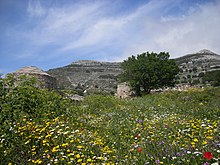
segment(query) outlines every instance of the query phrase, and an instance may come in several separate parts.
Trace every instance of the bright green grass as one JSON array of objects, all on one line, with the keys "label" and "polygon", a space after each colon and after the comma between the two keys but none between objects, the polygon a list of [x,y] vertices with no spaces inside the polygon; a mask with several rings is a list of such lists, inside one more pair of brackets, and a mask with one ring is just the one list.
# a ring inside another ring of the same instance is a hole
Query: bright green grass
[{"label": "bright green grass", "polygon": [[[36,118],[24,117],[12,124],[11,128],[11,141],[2,135],[0,140],[1,144],[1,164],[82,164],[86,165],[99,164],[135,164],[139,165],[150,164],[176,164],[203,165],[204,163],[211,164],[220,161],[220,88],[211,88],[209,89],[192,89],[187,92],[171,92],[159,94],[152,94],[144,97],[125,100],[121,100],[110,96],[102,96],[96,95],[86,97],[84,101],[79,105],[70,104],[68,108],[68,114],[65,113],[58,117],[51,118],[50,114],[46,114],[47,117],[41,118]],[[214,156],[209,160],[204,158],[204,152],[210,152]],[[9,145],[4,144],[9,143]]]}]

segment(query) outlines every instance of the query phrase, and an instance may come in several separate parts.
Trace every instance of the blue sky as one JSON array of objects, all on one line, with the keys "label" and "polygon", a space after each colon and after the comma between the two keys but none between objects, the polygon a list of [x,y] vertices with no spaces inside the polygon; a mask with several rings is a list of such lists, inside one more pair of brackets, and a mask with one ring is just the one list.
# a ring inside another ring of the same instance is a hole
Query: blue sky
[{"label": "blue sky", "polygon": [[0,0],[0,73],[4,74],[15,71],[20,68],[26,66],[36,66],[44,70],[67,65],[75,61],[80,60],[117,61],[122,61],[133,55],[139,54],[148,51],[159,52],[164,51],[169,52],[172,58],[178,57],[189,53],[193,53],[203,49],[207,49],[220,54],[220,0]]}]

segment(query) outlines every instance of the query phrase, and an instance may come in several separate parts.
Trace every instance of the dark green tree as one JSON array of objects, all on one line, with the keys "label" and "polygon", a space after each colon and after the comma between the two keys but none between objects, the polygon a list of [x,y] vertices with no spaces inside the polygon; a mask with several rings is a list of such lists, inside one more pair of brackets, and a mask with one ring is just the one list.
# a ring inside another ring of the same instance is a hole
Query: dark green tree
[{"label": "dark green tree", "polygon": [[175,61],[168,58],[170,57],[169,53],[165,52],[160,52],[159,54],[152,52],[153,53],[145,52],[147,53],[143,53],[136,56],[132,56],[122,62],[121,67],[123,71],[119,77],[122,82],[127,82],[133,89],[136,93],[136,95],[140,96],[143,89],[144,93],[145,93],[149,94],[152,89],[156,89],[165,87],[174,86],[175,82],[175,77],[178,73],[179,72],[179,68]]}]

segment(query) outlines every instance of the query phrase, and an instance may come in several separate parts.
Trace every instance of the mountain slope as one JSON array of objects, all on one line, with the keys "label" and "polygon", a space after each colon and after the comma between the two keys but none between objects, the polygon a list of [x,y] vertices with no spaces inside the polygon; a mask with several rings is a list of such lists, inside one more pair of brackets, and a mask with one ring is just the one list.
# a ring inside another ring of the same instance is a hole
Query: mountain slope
[{"label": "mountain slope", "polygon": [[51,75],[57,78],[58,82],[58,86],[62,89],[77,89],[82,91],[89,90],[93,90],[104,91],[112,93],[116,91],[117,85],[117,78],[121,71],[120,67],[120,63],[114,62],[102,62],[86,60],[81,60],[83,61],[78,61],[66,66],[59,68],[51,69],[47,72]]},{"label": "mountain slope", "polygon": [[[118,62],[102,62],[86,60],[81,60],[83,61],[78,61],[66,66],[49,70],[47,73],[57,78],[59,89],[73,89],[82,91],[89,90],[103,91],[107,92],[112,93],[116,92],[118,82],[117,80],[118,76],[121,72],[120,63]],[[220,69],[220,55],[205,49],[193,54],[189,54],[175,59],[181,69],[180,73],[177,77],[177,81],[181,84],[185,83],[196,84],[200,84],[202,81],[202,73],[213,70]]]},{"label": "mountain slope", "polygon": [[206,49],[205,49],[193,54],[189,54],[175,59],[181,70],[179,74],[178,79],[179,83],[184,83],[197,84],[201,83],[202,79],[203,73],[214,70],[220,70],[220,55],[217,54],[210,51]]}]

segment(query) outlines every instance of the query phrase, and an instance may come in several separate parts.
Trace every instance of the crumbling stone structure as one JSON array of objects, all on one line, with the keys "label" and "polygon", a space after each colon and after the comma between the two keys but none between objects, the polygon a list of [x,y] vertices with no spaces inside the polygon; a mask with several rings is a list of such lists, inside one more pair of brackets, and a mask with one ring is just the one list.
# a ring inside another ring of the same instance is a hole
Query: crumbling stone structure
[{"label": "crumbling stone structure", "polygon": [[135,95],[134,94],[134,93],[125,81],[124,83],[122,83],[118,84],[117,89],[117,95],[116,93],[117,97],[121,98],[125,99],[123,98],[128,98]]},{"label": "crumbling stone structure", "polygon": [[52,90],[53,89],[57,89],[57,83],[56,78],[55,78],[44,71],[34,66],[28,66],[23,68],[22,68],[13,73],[16,77],[18,77],[22,75],[26,75],[34,77],[40,82],[40,87],[45,88]]}]

